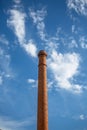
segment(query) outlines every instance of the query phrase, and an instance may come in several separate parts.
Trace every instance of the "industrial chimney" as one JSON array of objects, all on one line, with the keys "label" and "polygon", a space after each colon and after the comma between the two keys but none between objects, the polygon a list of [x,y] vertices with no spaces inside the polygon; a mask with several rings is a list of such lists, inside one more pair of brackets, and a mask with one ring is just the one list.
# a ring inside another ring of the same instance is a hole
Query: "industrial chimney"
[{"label": "industrial chimney", "polygon": [[48,105],[47,90],[47,82],[46,67],[46,61],[47,53],[43,50],[41,50],[38,54],[39,61],[38,68],[38,103],[37,118],[37,130],[48,130]]}]

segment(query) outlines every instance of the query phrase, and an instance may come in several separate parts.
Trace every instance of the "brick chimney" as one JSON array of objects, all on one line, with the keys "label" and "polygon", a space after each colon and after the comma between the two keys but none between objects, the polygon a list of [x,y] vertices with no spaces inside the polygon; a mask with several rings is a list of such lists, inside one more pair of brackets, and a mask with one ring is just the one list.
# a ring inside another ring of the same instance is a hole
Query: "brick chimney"
[{"label": "brick chimney", "polygon": [[46,68],[46,61],[47,53],[43,50],[41,50],[38,54],[39,61],[38,68],[38,104],[37,119],[37,130],[48,130],[48,105],[47,90],[47,83]]}]

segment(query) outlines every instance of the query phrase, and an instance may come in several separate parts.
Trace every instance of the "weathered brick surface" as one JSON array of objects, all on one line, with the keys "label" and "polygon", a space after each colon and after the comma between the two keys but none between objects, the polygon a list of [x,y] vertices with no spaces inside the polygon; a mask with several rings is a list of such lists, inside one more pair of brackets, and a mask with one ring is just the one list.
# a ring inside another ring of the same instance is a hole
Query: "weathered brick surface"
[{"label": "weathered brick surface", "polygon": [[46,68],[46,56],[47,56],[46,52],[41,50],[38,55],[39,60],[38,69],[38,105],[37,120],[37,130],[48,130],[48,106],[47,91],[47,83]]}]

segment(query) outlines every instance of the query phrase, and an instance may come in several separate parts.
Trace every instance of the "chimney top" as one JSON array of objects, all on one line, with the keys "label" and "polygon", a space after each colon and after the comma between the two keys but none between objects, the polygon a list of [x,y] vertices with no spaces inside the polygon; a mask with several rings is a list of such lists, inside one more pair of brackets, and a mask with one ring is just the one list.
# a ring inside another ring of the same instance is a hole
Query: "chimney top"
[{"label": "chimney top", "polygon": [[47,55],[47,54],[44,50],[40,50],[38,54],[38,57],[42,55],[48,56]]}]

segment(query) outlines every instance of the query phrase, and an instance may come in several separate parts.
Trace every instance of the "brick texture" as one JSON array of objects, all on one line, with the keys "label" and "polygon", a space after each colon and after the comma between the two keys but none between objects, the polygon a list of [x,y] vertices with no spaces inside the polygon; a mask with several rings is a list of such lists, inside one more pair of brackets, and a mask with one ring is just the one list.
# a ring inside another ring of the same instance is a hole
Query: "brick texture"
[{"label": "brick texture", "polygon": [[37,119],[37,130],[48,130],[48,105],[47,90],[47,82],[46,67],[46,59],[47,55],[45,51],[41,50],[38,54],[39,61],[38,68],[38,104]]}]

